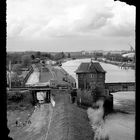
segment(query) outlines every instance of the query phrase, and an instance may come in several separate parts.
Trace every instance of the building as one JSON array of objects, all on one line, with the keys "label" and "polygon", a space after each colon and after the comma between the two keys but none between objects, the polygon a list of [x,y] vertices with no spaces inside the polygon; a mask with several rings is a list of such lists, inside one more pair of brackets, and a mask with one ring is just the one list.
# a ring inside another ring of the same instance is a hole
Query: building
[{"label": "building", "polygon": [[99,88],[104,90],[105,88],[105,74],[106,72],[101,66],[98,62],[92,62],[92,59],[91,62],[85,63],[81,63],[77,70],[76,69],[76,73],[78,77],[78,88],[82,90],[85,89],[92,90],[96,88],[94,87],[99,87]]},{"label": "building", "polygon": [[[78,77],[78,88],[81,89],[81,93],[78,98],[78,103],[83,104],[89,106],[91,105],[99,99],[103,99],[104,101],[104,106],[105,114],[107,114],[113,110],[113,95],[109,94],[107,89],[105,89],[105,76],[106,72],[102,67],[99,62],[92,62],[92,60],[91,58],[91,62],[85,63],[81,63],[77,70],[76,69],[76,73]],[[89,92],[92,91],[94,92]],[[87,100],[88,98],[88,102]]]},{"label": "building", "polygon": [[81,51],[82,56],[83,55],[86,55],[86,51],[82,50],[84,51]]}]

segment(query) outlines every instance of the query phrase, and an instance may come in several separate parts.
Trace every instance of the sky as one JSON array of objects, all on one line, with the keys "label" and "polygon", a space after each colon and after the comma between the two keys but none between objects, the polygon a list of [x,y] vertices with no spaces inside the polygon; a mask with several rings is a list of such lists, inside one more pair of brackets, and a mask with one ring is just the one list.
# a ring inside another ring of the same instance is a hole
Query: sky
[{"label": "sky", "polygon": [[86,50],[86,51],[95,50],[128,50],[130,46],[128,45],[131,44],[135,49],[135,29],[136,11],[136,7],[132,5],[129,5],[124,2],[117,1],[111,0],[7,0],[7,51],[31,51],[58,52],[62,51],[67,52]]}]

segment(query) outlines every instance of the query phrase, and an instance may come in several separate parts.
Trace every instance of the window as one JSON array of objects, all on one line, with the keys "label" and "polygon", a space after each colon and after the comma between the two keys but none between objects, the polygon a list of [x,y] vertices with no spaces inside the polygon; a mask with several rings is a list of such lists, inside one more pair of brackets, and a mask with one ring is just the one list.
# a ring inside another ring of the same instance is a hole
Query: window
[{"label": "window", "polygon": [[103,75],[99,75],[99,78],[103,78]]},{"label": "window", "polygon": [[92,78],[95,78],[94,74],[90,74],[91,79]]}]

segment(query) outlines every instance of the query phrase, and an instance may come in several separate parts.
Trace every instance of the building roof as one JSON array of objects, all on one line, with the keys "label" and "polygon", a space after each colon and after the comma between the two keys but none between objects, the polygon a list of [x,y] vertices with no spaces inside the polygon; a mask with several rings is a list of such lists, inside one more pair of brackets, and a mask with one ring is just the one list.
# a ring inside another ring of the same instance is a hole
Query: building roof
[{"label": "building roof", "polygon": [[106,72],[102,67],[100,64],[101,63],[95,62],[90,62],[86,63],[84,62],[83,64],[82,62],[76,71],[77,75],[79,73],[106,73]]}]

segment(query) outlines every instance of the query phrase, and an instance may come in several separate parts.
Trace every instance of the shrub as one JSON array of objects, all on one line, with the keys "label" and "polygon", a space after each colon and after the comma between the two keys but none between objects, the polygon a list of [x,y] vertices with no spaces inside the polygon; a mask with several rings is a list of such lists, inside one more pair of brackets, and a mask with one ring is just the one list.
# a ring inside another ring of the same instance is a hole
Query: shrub
[{"label": "shrub", "polygon": [[28,92],[23,92],[17,91],[15,92],[7,92],[7,108],[12,110],[17,109],[23,109],[24,107],[24,109],[29,107],[33,105],[33,100],[32,95],[27,91]]},{"label": "shrub", "polygon": [[77,93],[77,103],[83,105],[87,106],[91,106],[93,102],[93,97],[91,91],[83,90],[78,90]]}]

